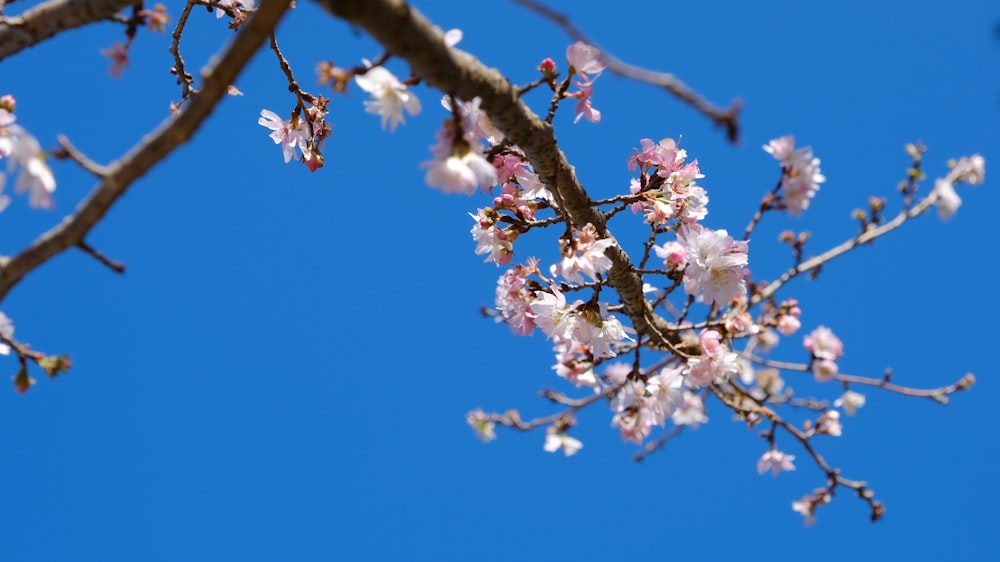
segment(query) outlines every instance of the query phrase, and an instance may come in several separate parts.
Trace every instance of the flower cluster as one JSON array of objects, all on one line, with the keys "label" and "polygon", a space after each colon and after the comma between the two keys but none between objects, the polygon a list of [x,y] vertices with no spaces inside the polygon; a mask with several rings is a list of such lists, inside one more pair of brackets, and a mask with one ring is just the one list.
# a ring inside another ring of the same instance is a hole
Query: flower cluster
[{"label": "flower cluster", "polygon": [[782,164],[783,170],[781,182],[781,199],[784,205],[792,215],[798,216],[805,210],[825,179],[820,169],[820,160],[814,156],[810,147],[796,149],[794,136],[790,135],[772,140],[762,147]]},{"label": "flower cluster", "polygon": [[452,104],[452,99],[446,96],[441,104],[459,119],[447,119],[436,135],[437,143],[430,148],[433,158],[420,165],[428,170],[424,179],[428,185],[440,188],[447,193],[463,193],[471,195],[478,189],[487,189],[497,184],[497,173],[495,168],[485,157],[485,151],[480,138],[484,138],[492,144],[502,141],[502,134],[494,127],[480,107],[481,100],[476,98],[470,102],[454,99],[454,108]]},{"label": "flower cluster", "polygon": [[824,326],[820,326],[804,338],[804,346],[812,355],[812,370],[817,381],[822,382],[830,380],[837,374],[839,369],[835,361],[843,355],[843,345],[840,339],[828,328]]},{"label": "flower cluster", "polygon": [[970,185],[978,185],[984,181],[985,173],[985,160],[981,155],[975,154],[969,157],[963,157],[956,161],[949,162],[951,170],[947,176],[936,180],[934,190],[937,196],[935,203],[938,208],[940,217],[944,220],[951,218],[963,202],[953,187],[958,183],[964,182]]},{"label": "flower cluster", "polygon": [[[14,112],[16,101],[11,95],[5,95],[0,98],[0,160],[7,159],[7,174],[18,174],[14,187],[17,193],[29,192],[29,203],[32,207],[49,209],[53,207],[52,193],[56,190],[56,183],[53,175],[46,162],[46,157],[37,139],[22,127],[15,123],[16,119]],[[0,212],[9,204],[9,197],[0,194]],[[5,185],[6,173],[0,171],[0,191]]]},{"label": "flower cluster", "polygon": [[320,97],[305,112],[305,118],[301,117],[301,107],[297,106],[293,112],[290,120],[284,120],[268,109],[261,110],[258,124],[270,130],[270,138],[281,147],[285,163],[291,161],[297,149],[301,155],[300,161],[311,171],[315,171],[324,165],[324,158],[322,151],[325,141],[331,135],[331,127],[325,120],[327,99]]},{"label": "flower cluster", "polygon": [[700,170],[697,159],[686,163],[687,151],[679,148],[673,139],[664,139],[657,143],[646,137],[640,141],[641,149],[628,158],[628,171],[640,171],[641,177],[632,179],[630,189],[632,194],[641,194],[642,198],[631,206],[633,212],[643,211],[647,222],[658,225],[666,223],[669,219],[677,219],[684,223],[694,223],[707,217],[707,192],[695,182],[704,177]]}]

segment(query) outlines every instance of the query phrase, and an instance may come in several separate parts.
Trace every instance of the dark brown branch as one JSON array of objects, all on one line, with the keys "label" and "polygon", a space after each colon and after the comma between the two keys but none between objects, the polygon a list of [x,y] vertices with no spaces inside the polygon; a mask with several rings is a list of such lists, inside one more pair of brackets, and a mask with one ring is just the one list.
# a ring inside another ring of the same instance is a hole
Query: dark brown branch
[{"label": "dark brown branch", "polygon": [[289,6],[291,0],[264,0],[234,40],[215,61],[203,71],[204,83],[199,91],[181,111],[167,120],[135,146],[121,159],[108,166],[105,178],[77,208],[74,214],[64,219],[62,223],[39,237],[27,248],[4,263],[0,272],[0,301],[28,273],[66,249],[77,246],[123,194],[132,183],[161,161],[173,150],[191,138],[225,95],[229,86],[265,41]]},{"label": "dark brown branch", "polygon": [[76,246],[85,253],[93,257],[113,271],[120,274],[125,274],[125,266],[120,262],[111,259],[92,247],[85,241],[80,241]]},{"label": "dark brown branch", "polygon": [[19,16],[7,17],[0,17],[0,61],[25,49],[36,45],[64,31],[111,18],[119,11],[135,3],[135,0],[51,0],[27,10]]}]

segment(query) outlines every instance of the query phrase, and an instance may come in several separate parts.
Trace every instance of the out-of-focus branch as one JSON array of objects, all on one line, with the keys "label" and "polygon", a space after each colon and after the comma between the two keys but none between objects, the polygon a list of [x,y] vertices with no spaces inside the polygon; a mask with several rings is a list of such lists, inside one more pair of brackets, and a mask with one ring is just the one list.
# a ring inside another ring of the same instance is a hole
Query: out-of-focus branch
[{"label": "out-of-focus branch", "polygon": [[283,14],[288,10],[291,0],[263,0],[258,9],[220,56],[202,72],[204,84],[182,110],[167,120],[135,146],[122,158],[107,167],[102,181],[77,208],[74,214],[64,219],[62,223],[42,235],[23,251],[0,264],[0,302],[26,274],[68,248],[77,247],[89,232],[133,182],[162,160],[173,150],[191,138],[226,93],[229,86],[274,29]]},{"label": "out-of-focus branch", "polygon": [[711,103],[674,75],[670,73],[651,70],[626,63],[598,45],[577,28],[567,16],[534,0],[510,0],[554,22],[566,32],[572,39],[597,47],[601,50],[600,58],[609,70],[618,75],[641,82],[662,87],[712,120],[716,124],[725,127],[728,141],[735,143],[739,140],[739,127],[738,118],[741,105],[737,99],[726,110]]},{"label": "out-of-focus branch", "polygon": [[[569,222],[578,227],[592,223],[601,238],[615,239],[606,227],[606,217],[596,209],[556,141],[552,126],[538,117],[519,97],[517,88],[496,70],[485,66],[474,56],[445,44],[442,31],[430,23],[422,14],[401,0],[319,0],[320,4],[336,16],[363,28],[385,47],[389,53],[407,61],[413,71],[431,86],[464,100],[482,99],[481,106],[511,144],[517,144],[542,180],[556,195]],[[641,334],[648,335],[652,345],[666,349],[675,345],[680,339],[663,318],[654,313],[643,294],[641,277],[634,271],[630,258],[616,242],[605,253],[614,263],[607,277],[621,297],[634,328]]]},{"label": "out-of-focus branch", "polygon": [[0,17],[0,61],[25,49],[38,44],[64,31],[111,18],[117,12],[135,3],[135,0],[51,0],[29,9],[18,16]]}]

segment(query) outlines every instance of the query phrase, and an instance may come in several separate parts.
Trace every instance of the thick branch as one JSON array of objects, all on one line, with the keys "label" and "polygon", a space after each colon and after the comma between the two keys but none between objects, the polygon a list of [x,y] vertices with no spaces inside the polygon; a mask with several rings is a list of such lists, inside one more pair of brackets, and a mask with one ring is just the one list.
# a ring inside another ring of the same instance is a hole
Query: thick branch
[{"label": "thick branch", "polygon": [[[578,227],[592,223],[602,238],[615,239],[607,229],[605,216],[596,209],[576,176],[565,155],[557,145],[552,126],[544,122],[519,99],[517,88],[495,69],[488,68],[471,54],[445,46],[442,31],[431,24],[424,16],[401,0],[319,0],[320,4],[337,16],[366,29],[389,53],[407,61],[413,71],[431,86],[464,100],[481,97],[481,106],[510,142],[520,147],[538,175],[555,192],[569,221]],[[616,243],[605,252],[614,264],[607,277],[621,297],[634,327],[640,334],[648,334],[654,346],[668,347],[677,339],[664,319],[655,314],[643,296],[641,278],[634,270],[629,257]]]},{"label": "thick branch", "polygon": [[0,18],[0,61],[25,49],[33,46],[64,31],[107,19],[124,8],[134,4],[136,0],[51,0],[29,9],[19,16]]},{"label": "thick branch", "polygon": [[204,84],[180,113],[167,120],[135,146],[121,159],[108,166],[103,180],[77,208],[75,213],[63,220],[61,224],[42,235],[23,251],[0,265],[0,301],[28,273],[46,261],[68,248],[77,246],[133,182],[162,160],[173,150],[191,138],[218,103],[252,56],[263,44],[289,6],[291,0],[265,0],[216,62],[203,71]]}]

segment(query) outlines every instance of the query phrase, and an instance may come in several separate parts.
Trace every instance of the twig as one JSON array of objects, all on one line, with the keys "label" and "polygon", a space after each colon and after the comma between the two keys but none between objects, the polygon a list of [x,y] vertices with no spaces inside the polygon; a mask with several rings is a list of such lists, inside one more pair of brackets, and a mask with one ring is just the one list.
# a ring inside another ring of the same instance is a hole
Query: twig
[{"label": "twig", "polygon": [[18,16],[0,18],[0,61],[21,51],[26,48],[34,46],[64,31],[108,19],[121,10],[135,3],[135,0],[50,0],[27,10]]},{"label": "twig", "polygon": [[77,247],[103,264],[115,272],[121,274],[125,274],[125,266],[120,262],[111,259],[95,249],[86,242],[82,240],[77,245]]},{"label": "twig", "polygon": [[596,47],[600,49],[600,57],[608,69],[621,76],[649,84],[663,87],[672,94],[696,109],[726,129],[728,141],[735,143],[739,140],[739,131],[738,116],[742,104],[735,100],[728,109],[722,109],[707,101],[682,81],[670,73],[653,71],[626,63],[599,46],[574,25],[567,16],[533,0],[510,0],[548,19],[558,25],[572,38]]},{"label": "twig", "polygon": [[74,161],[84,169],[100,179],[104,179],[108,173],[108,167],[94,162],[73,146],[67,137],[63,135],[58,135],[57,140],[64,154],[56,154],[56,156],[60,156],[64,155]]},{"label": "twig", "polygon": [[237,36],[203,73],[204,83],[198,95],[193,97],[184,109],[164,122],[119,160],[110,165],[103,180],[77,208],[74,214],[35,240],[31,245],[9,260],[0,273],[0,302],[25,275],[67,249],[78,245],[102,218],[133,182],[162,160],[174,149],[191,138],[218,103],[226,94],[228,87],[253,56],[287,10],[291,0],[264,0]]}]

